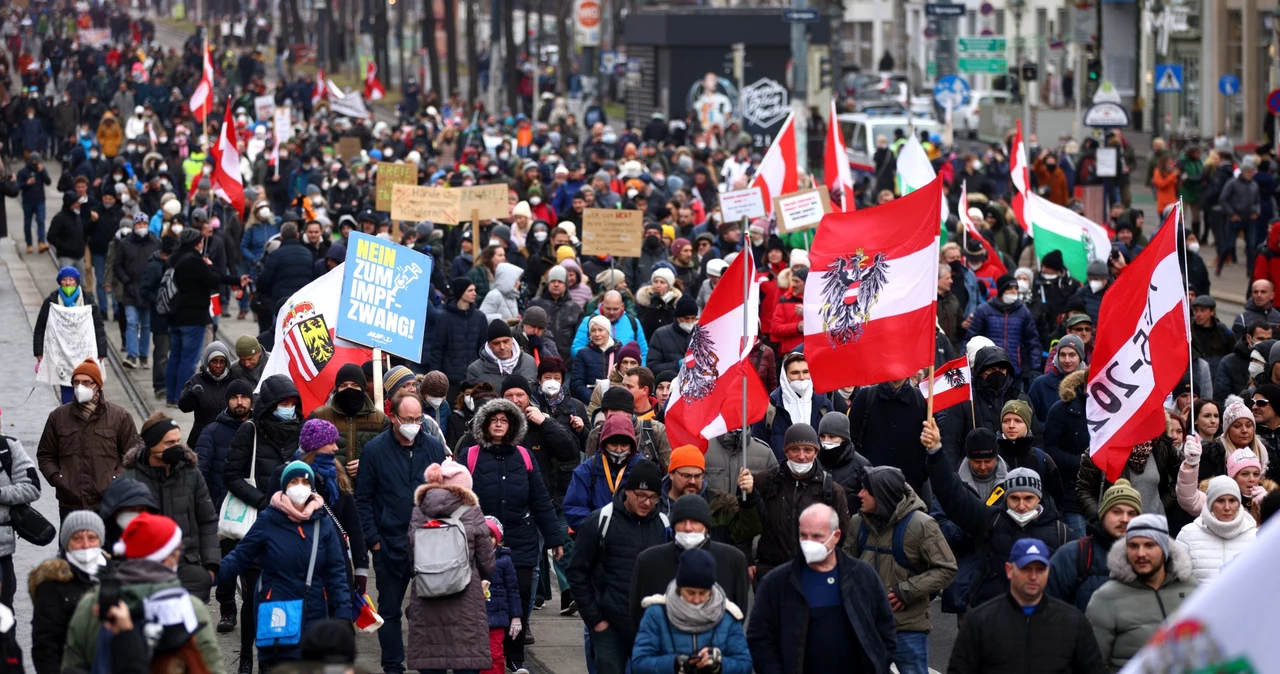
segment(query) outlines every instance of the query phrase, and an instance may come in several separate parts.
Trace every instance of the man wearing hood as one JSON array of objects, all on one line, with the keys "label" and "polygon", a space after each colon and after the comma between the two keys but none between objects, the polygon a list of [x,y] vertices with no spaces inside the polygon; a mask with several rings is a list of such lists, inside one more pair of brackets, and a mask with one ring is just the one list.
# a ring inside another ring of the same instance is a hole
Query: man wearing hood
[{"label": "man wearing hood", "polygon": [[1273,331],[1271,324],[1258,319],[1248,325],[1244,335],[1237,338],[1232,352],[1223,357],[1214,371],[1213,380],[1214,399],[1222,409],[1227,396],[1238,394],[1250,386],[1254,378],[1265,370],[1265,359],[1260,355],[1254,360],[1255,346],[1271,338]]},{"label": "man wearing hood", "polygon": [[46,241],[54,248],[58,261],[59,268],[69,266],[76,268],[83,276],[84,270],[84,255],[87,244],[87,235],[81,211],[86,205],[81,197],[73,192],[63,193],[63,207],[52,219]]},{"label": "man wearing hood", "polygon": [[1103,658],[1111,671],[1119,671],[1138,653],[1167,618],[1177,613],[1180,607],[1199,585],[1192,573],[1191,554],[1182,542],[1170,540],[1167,519],[1159,515],[1141,515],[1132,520],[1123,534],[1123,544],[1113,545],[1107,557],[1111,579],[1094,593],[1086,611]]},{"label": "man wearing hood", "polygon": [[861,509],[849,520],[851,535],[844,540],[844,552],[870,564],[887,590],[888,600],[893,610],[897,632],[897,647],[894,658],[898,671],[903,673],[928,674],[928,634],[931,629],[929,606],[932,595],[946,588],[957,574],[957,562],[946,542],[937,522],[926,513],[927,508],[897,468],[882,466],[868,469],[860,493]]},{"label": "man wearing hood", "polygon": [[1101,503],[1099,520],[1088,524],[1088,534],[1076,540],[1074,544],[1062,546],[1053,556],[1046,591],[1048,595],[1074,605],[1082,611],[1088,608],[1093,594],[1107,582],[1110,574],[1109,554],[1119,540],[1123,548],[1127,528],[1141,513],[1141,494],[1123,477],[1105,491]]},{"label": "man wearing hood", "polygon": [[[971,384],[972,398],[950,408],[941,416],[940,423],[944,447],[949,456],[948,464],[958,464],[963,454],[964,440],[975,426],[997,433],[1001,430],[1002,411],[1006,402],[1013,400],[1021,400],[1030,404],[1029,398],[1015,385],[1013,364],[1004,350],[995,346],[985,346],[970,357],[973,380]],[[1033,420],[1032,434],[1039,433],[1039,424]]]},{"label": "man wearing hood", "polygon": [[[906,379],[900,379],[860,388],[854,395],[846,423],[852,447],[872,465],[895,467],[902,471],[911,487],[927,501],[931,500],[926,482],[925,452],[919,445],[919,428],[927,417],[927,402],[920,390]],[[822,423],[827,424],[825,416]]]},{"label": "man wearing hood", "polygon": [[1011,359],[1014,377],[1021,377],[1025,371],[1028,376],[1041,370],[1041,344],[1031,312],[1019,297],[1019,290],[1015,276],[1006,274],[996,280],[997,295],[994,299],[980,306],[972,317],[967,333],[966,340],[979,335],[986,336],[1007,353]]},{"label": "man wearing hood", "polygon": [[[1037,318],[1037,330],[1041,338],[1043,347],[1049,347],[1047,339],[1058,327],[1066,310],[1067,301],[1080,290],[1081,284],[1068,274],[1061,250],[1046,253],[1040,264],[1040,271],[1034,278],[1031,289],[1033,313]],[[1034,310],[1039,306],[1039,311]]]},{"label": "man wearing hood", "polygon": [[831,475],[836,482],[844,489],[851,512],[860,506],[859,495],[863,488],[863,474],[871,465],[870,461],[855,450],[851,440],[849,417],[838,412],[828,412],[823,417],[818,428],[821,447],[818,454],[818,462],[820,467]]},{"label": "man wearing hood", "polygon": [[784,461],[785,439],[788,430],[794,424],[806,424],[812,430],[818,426],[823,416],[832,409],[831,402],[825,394],[815,393],[809,367],[803,353],[792,352],[783,356],[779,387],[770,393],[768,409],[765,418],[753,425],[752,432],[754,436],[769,443],[779,461]]},{"label": "man wearing hood", "polygon": [[504,321],[520,318],[520,312],[518,304],[520,292],[520,282],[524,271],[521,267],[507,262],[499,263],[495,272],[495,277],[490,289],[482,301],[479,309],[490,321],[499,320]]},{"label": "man wearing hood", "polygon": [[747,433],[746,457],[744,461],[743,432],[740,428],[708,440],[708,448],[704,454],[707,475],[705,479],[708,488],[732,493],[737,485],[739,470],[744,465],[754,475],[777,467],[778,461],[769,444]]},{"label": "man wearing hood", "polygon": [[140,434],[143,442],[125,456],[123,478],[135,480],[149,489],[159,506],[159,513],[179,522],[183,532],[182,553],[177,569],[179,578],[188,592],[204,601],[208,601],[213,577],[220,565],[221,555],[218,534],[218,511],[214,509],[207,485],[198,467],[198,456],[181,442],[181,432],[176,421],[157,411],[143,424]]},{"label": "man wearing hood", "polygon": [[[621,483],[623,475],[644,457],[638,452],[633,420],[629,412],[612,403],[607,393],[604,405],[606,409],[604,421],[599,430],[599,450],[594,450],[588,440],[588,459],[575,468],[563,502],[564,513],[569,529],[573,531],[580,527],[589,514],[611,502]],[[612,398],[623,398],[630,403],[633,397],[624,390],[611,388],[610,392],[619,390]]]},{"label": "man wearing hood", "polygon": [[220,341],[213,341],[204,350],[199,369],[186,383],[179,398],[178,407],[183,412],[194,413],[194,423],[187,437],[187,445],[194,446],[204,427],[212,422],[225,408],[226,391],[234,379],[231,375],[230,364],[230,349]]},{"label": "man wearing hood", "polygon": [[353,363],[346,363],[338,370],[328,403],[313,410],[307,419],[321,419],[332,423],[339,431],[337,459],[353,478],[357,475],[360,458],[366,445],[383,431],[386,421],[385,415],[374,407],[374,403],[365,392],[367,380],[361,368]]},{"label": "man wearing hood", "polygon": [[468,365],[465,374],[462,378],[488,382],[498,391],[507,375],[516,374],[531,382],[537,380],[537,364],[532,356],[523,352],[515,341],[511,329],[502,319],[490,319],[486,333],[485,344],[478,350],[478,357]]},{"label": "man wearing hood", "polygon": [[1078,336],[1069,334],[1058,340],[1050,369],[1033,380],[1027,394],[1038,422],[1044,423],[1048,416],[1049,411],[1058,398],[1058,388],[1064,378],[1084,366],[1085,349],[1083,342]]}]

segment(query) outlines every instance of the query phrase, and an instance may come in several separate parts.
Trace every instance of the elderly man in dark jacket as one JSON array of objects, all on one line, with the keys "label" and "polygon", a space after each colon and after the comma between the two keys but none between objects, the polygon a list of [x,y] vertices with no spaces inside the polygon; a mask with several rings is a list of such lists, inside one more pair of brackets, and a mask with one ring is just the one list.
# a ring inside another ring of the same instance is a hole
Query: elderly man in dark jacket
[{"label": "elderly man in dark jacket", "polygon": [[467,377],[467,367],[485,345],[489,320],[476,306],[476,290],[473,282],[464,276],[451,280],[448,291],[449,296],[437,318],[434,328],[435,333],[426,361],[427,367],[444,372],[450,381],[448,399],[455,399],[460,385]]},{"label": "elderly man in dark jacket", "polygon": [[687,293],[677,300],[675,310],[675,323],[658,328],[650,339],[648,359],[648,366],[656,376],[666,372],[679,374],[680,366],[686,354],[693,329],[697,326],[698,308],[696,299]]},{"label": "elderly man in dark jacket", "polygon": [[220,565],[221,557],[218,534],[218,512],[213,506],[207,485],[199,470],[197,454],[181,444],[181,432],[176,422],[162,413],[155,413],[143,425],[141,431],[142,443],[125,456],[123,477],[137,481],[150,489],[159,506],[159,513],[169,517],[180,525],[183,537],[182,554],[177,574],[187,591],[204,601],[208,601],[213,577]]},{"label": "elderly man in dark jacket", "polygon": [[276,312],[287,301],[291,295],[314,279],[313,266],[314,260],[310,250],[303,246],[298,234],[298,227],[296,223],[288,222],[280,227],[281,246],[269,256],[256,282],[258,290],[274,299]]},{"label": "elderly man in dark jacket", "polygon": [[221,341],[212,341],[204,350],[199,369],[186,383],[178,402],[179,410],[194,414],[194,421],[187,439],[188,445],[194,446],[205,426],[212,422],[225,407],[226,391],[234,378],[230,376],[230,349]]},{"label": "elderly man in dark jacket", "polygon": [[[759,582],[746,634],[755,671],[761,674],[852,671],[887,674],[896,652],[895,618],[883,585],[871,566],[841,551],[844,535],[836,511],[824,504],[813,504],[800,513],[795,530],[804,550],[766,575]],[[810,592],[810,587],[826,590]]]}]

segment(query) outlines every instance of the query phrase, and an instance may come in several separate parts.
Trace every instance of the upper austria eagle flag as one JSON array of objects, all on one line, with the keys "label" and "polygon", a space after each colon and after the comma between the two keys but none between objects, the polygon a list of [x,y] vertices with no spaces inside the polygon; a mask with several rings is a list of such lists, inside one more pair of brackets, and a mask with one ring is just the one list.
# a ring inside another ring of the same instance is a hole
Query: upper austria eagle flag
[{"label": "upper austria eagle flag", "polygon": [[1090,369],[1086,401],[1086,421],[1090,439],[1089,455],[1112,483],[1120,477],[1134,446],[1153,440],[1167,430],[1163,404],[1189,367],[1189,333],[1186,285],[1180,269],[1177,245],[1180,229],[1180,207],[1174,209],[1146,249],[1129,264],[1106,292],[1099,310],[1098,323],[1108,327],[1097,333],[1095,350]]},{"label": "upper austria eagle flag", "polygon": [[[744,379],[747,393],[746,423],[751,424],[764,418],[768,405],[768,395],[755,369],[746,358],[754,347],[758,332],[759,285],[754,278],[755,265],[749,247],[730,264],[713,291],[691,336],[688,349],[677,376],[672,383],[672,391],[665,413],[665,422],[673,447],[693,445],[706,452],[707,440],[742,427]],[[744,336],[744,311],[747,330]]]},{"label": "upper austria eagle flag", "polygon": [[804,350],[816,391],[829,391],[848,386],[873,384],[908,377],[934,361],[939,231],[942,191],[940,179],[935,178],[931,183],[886,204],[849,213],[831,213],[822,218],[810,251],[811,266],[803,302]]}]

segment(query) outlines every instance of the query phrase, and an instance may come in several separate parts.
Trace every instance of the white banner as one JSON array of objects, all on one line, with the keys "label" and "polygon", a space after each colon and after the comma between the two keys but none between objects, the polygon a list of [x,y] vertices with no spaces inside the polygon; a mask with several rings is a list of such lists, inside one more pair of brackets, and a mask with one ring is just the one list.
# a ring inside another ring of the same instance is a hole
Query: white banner
[{"label": "white banner", "polygon": [[[36,376],[38,382],[56,386],[70,386],[73,370],[88,358],[97,361],[98,350],[92,312],[93,308],[88,306],[68,307],[50,304],[44,336],[43,355]],[[105,380],[105,369],[100,366]]]}]

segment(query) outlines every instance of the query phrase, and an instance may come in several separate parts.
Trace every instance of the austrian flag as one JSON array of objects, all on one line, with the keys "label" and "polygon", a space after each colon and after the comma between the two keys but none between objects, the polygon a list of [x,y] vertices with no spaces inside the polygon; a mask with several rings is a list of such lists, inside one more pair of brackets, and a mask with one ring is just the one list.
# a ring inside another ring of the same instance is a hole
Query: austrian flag
[{"label": "austrian flag", "polygon": [[939,224],[942,199],[941,180],[936,179],[903,197],[883,205],[854,212],[828,214],[821,220],[810,251],[811,265],[803,301],[804,349],[816,391],[829,391],[848,386],[873,384],[908,377],[934,361]]},{"label": "austrian flag", "polygon": [[[934,408],[935,413],[971,399],[971,375],[970,366],[966,354],[935,369],[933,388]],[[922,381],[919,385],[921,392],[927,398],[929,394],[929,381]]]}]

